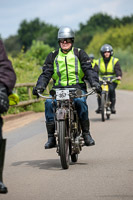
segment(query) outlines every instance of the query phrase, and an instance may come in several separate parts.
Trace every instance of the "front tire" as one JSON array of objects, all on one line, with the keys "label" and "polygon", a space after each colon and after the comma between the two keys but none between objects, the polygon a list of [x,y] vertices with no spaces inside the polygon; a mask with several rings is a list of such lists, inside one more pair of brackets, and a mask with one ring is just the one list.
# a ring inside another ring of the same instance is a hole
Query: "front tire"
[{"label": "front tire", "polygon": [[68,136],[67,133],[67,129],[65,121],[61,121],[57,122],[59,123],[59,137],[58,135],[59,139],[59,152],[61,163],[63,169],[68,169],[69,167],[70,158],[69,157],[69,138],[66,136]]},{"label": "front tire", "polygon": [[105,93],[102,93],[101,98],[101,115],[102,121],[105,121],[105,96],[106,98]]}]

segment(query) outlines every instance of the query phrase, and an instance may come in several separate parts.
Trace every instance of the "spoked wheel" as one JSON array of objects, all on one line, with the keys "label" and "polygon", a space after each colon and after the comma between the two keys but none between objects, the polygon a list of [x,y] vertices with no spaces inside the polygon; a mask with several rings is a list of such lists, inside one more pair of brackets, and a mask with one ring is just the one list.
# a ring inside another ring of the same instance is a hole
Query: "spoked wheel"
[{"label": "spoked wheel", "polygon": [[111,112],[110,103],[111,105],[110,98],[108,95],[107,104],[106,110],[106,114],[108,121],[110,118]]},{"label": "spoked wheel", "polygon": [[67,130],[66,126],[65,121],[59,121],[59,152],[61,163],[63,169],[68,169],[69,167],[69,138],[67,138]]},{"label": "spoked wheel", "polygon": [[72,162],[77,162],[78,160],[78,154],[75,153],[71,155],[71,158]]},{"label": "spoked wheel", "polygon": [[101,100],[101,115],[102,121],[105,121],[105,115],[106,111],[105,104],[105,93],[102,93]]}]

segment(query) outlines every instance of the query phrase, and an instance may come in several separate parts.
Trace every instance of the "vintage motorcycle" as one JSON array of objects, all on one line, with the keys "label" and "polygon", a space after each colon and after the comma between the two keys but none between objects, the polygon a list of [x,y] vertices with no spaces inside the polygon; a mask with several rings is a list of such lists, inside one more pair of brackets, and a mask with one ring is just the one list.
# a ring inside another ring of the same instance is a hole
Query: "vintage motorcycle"
[{"label": "vintage motorcycle", "polygon": [[75,163],[78,159],[78,155],[82,149],[83,145],[84,146],[82,134],[78,116],[77,111],[75,107],[75,105],[73,101],[74,98],[78,98],[86,96],[86,97],[90,95],[95,93],[95,89],[91,89],[88,93],[84,94],[81,93],[83,92],[79,89],[73,88],[67,88],[63,89],[62,88],[58,89],[52,89],[50,92],[51,97],[45,96],[41,95],[43,94],[38,93],[40,97],[47,99],[52,99],[57,101],[53,101],[55,116],[55,133],[57,148],[57,152],[60,157],[61,165],[63,169],[69,169],[70,159],[71,156],[71,161]]},{"label": "vintage motorcycle", "polygon": [[109,94],[109,83],[110,85],[113,81],[117,80],[117,77],[114,78],[113,76],[108,76],[110,77],[104,77],[100,78],[102,77],[99,78],[101,85],[102,90],[101,95],[101,120],[104,121],[105,121],[106,117],[108,118],[106,119],[110,119],[111,111],[110,106],[111,104]]}]

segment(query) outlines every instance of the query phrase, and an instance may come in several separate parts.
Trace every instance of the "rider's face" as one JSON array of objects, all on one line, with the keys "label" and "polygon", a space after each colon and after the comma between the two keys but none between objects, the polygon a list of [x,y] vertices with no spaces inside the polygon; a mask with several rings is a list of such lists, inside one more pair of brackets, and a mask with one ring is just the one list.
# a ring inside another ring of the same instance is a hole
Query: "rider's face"
[{"label": "rider's face", "polygon": [[66,50],[70,49],[72,47],[72,43],[71,39],[67,38],[69,39],[61,39],[60,41],[60,45],[61,49]]},{"label": "rider's face", "polygon": [[110,57],[110,53],[111,52],[108,51],[104,52],[104,56],[105,58],[109,58]]}]

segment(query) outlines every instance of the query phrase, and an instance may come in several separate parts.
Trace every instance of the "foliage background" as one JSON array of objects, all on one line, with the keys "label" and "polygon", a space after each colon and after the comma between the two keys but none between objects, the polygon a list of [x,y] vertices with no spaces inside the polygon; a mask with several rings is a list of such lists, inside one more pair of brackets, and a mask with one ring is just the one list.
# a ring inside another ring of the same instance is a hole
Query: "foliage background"
[{"label": "foliage background", "polygon": [[[75,46],[84,49],[88,55],[92,52],[97,60],[100,56],[100,49],[103,44],[107,43],[112,45],[114,52],[114,56],[118,58],[120,62],[123,73],[122,83],[120,84],[119,89],[133,90],[133,27],[133,15],[120,18],[113,18],[107,14],[103,13],[97,13],[88,19],[88,21],[84,23],[80,23],[79,28],[75,33]],[[48,53],[59,47],[58,46],[57,36],[58,27],[52,25],[41,21],[37,18],[29,22],[23,20],[20,25],[17,35],[11,36],[3,41],[4,42],[9,58],[12,62],[14,68],[17,75],[17,83],[36,82],[42,70],[42,67]],[[20,100],[28,99],[25,88],[21,88],[19,92]],[[32,107],[30,106],[22,109],[31,109],[38,107],[34,104]],[[19,112],[19,110],[16,111]]]},{"label": "foliage background", "polygon": [[[13,57],[9,56],[9,58],[11,61],[14,67],[17,77],[17,83],[34,83],[36,84],[38,78],[42,71],[42,67],[45,59],[48,54],[49,53],[54,50],[52,48],[47,45],[46,45],[41,41],[33,41],[30,49],[25,52],[24,51],[22,48],[21,52],[16,56],[18,57]],[[44,111],[44,102],[35,103],[31,105],[23,107],[16,108],[12,107],[8,110],[8,114],[11,113],[18,113],[23,111],[27,111],[31,110],[36,111]],[[20,101],[25,101],[29,99],[29,98],[26,87],[22,87],[17,90],[18,96],[19,94]],[[35,98],[35,96],[32,97]]]}]

